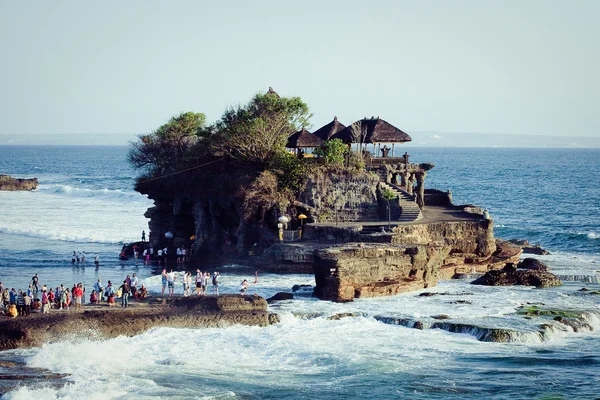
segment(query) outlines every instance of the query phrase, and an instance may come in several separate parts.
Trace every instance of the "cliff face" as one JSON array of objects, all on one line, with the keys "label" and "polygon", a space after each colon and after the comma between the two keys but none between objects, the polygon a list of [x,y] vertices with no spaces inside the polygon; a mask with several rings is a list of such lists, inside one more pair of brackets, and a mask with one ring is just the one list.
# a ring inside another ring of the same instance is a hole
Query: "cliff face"
[{"label": "cliff face", "polygon": [[305,188],[298,197],[298,201],[308,209],[315,220],[319,222],[352,221],[378,219],[377,185],[380,179],[375,175],[365,171],[355,172],[342,171],[338,173],[325,173],[319,172],[309,175]]},{"label": "cliff face", "polygon": [[322,299],[341,302],[351,301],[355,298],[368,297],[387,296],[437,285],[439,267],[452,249],[448,246],[423,246],[381,245],[352,243],[339,247],[334,247],[318,250],[314,266],[316,284],[315,295]]},{"label": "cliff face", "polygon": [[395,244],[425,244],[444,245],[451,246],[453,254],[460,254],[482,256],[491,256],[496,250],[496,242],[493,233],[493,222],[490,220],[483,219],[475,221],[437,222],[425,224],[399,225],[393,228],[393,235],[390,241]]},{"label": "cliff face", "polygon": [[38,182],[37,178],[25,179],[12,178],[11,176],[7,175],[0,175],[0,190],[9,191],[25,191],[34,190],[37,188]]}]

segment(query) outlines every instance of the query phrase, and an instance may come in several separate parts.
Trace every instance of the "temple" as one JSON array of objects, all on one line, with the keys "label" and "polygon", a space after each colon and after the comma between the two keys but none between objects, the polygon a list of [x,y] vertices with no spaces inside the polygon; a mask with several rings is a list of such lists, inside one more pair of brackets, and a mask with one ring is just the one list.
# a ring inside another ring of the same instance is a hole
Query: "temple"
[{"label": "temple", "polygon": [[[391,207],[387,215],[393,214],[394,221],[410,222],[422,218],[421,211],[425,205],[425,180],[427,171],[433,168],[433,164],[409,164],[409,154],[397,155],[399,145],[413,140],[408,134],[379,117],[364,118],[347,126],[341,124],[335,116],[331,122],[312,133],[304,128],[291,134],[288,139],[286,146],[290,152],[299,156],[313,158],[312,151],[330,140],[338,139],[349,146],[346,156],[346,167],[352,150],[363,159],[366,170],[376,175],[379,179],[377,186],[377,198],[384,208]],[[390,204],[381,201],[383,191],[390,191],[395,195],[395,199]],[[386,214],[385,210],[379,210],[378,215]]]}]

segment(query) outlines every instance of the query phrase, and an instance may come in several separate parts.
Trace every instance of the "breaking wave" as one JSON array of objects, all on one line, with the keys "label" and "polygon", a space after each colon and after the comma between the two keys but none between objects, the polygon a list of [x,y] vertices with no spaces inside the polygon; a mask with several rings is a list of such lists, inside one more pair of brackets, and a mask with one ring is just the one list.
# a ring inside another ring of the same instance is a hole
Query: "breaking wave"
[{"label": "breaking wave", "polygon": [[136,201],[145,200],[146,197],[134,191],[127,191],[116,189],[103,188],[97,189],[81,188],[68,185],[52,184],[50,185],[40,185],[39,191],[61,196],[67,196],[75,198],[96,198],[101,200],[124,201]]}]

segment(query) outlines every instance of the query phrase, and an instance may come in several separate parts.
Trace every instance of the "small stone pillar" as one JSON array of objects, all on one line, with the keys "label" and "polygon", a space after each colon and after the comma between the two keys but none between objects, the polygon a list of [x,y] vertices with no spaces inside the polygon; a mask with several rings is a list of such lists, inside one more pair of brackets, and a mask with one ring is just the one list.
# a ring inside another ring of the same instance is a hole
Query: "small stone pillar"
[{"label": "small stone pillar", "polygon": [[424,182],[426,177],[426,173],[425,171],[421,171],[416,174],[417,186],[416,191],[417,189],[417,194],[416,192],[417,197],[416,201],[420,208],[423,209],[424,205],[424,188],[425,190]]}]

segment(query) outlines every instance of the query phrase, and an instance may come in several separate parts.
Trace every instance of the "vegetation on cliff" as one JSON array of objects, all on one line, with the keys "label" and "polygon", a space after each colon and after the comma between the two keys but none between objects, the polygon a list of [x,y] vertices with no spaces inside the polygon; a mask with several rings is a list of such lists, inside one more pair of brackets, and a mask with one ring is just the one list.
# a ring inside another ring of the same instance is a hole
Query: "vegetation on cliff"
[{"label": "vegetation on cliff", "polygon": [[[286,151],[285,145],[290,133],[308,126],[311,115],[308,106],[298,97],[281,97],[271,90],[265,94],[257,94],[246,104],[230,107],[214,124],[207,124],[205,115],[201,113],[187,112],[174,117],[151,133],[142,136],[130,145],[129,161],[140,172],[135,189],[154,199],[158,208],[153,211],[167,214],[166,205],[170,206],[174,214],[186,214],[191,221],[184,223],[183,233],[188,237],[194,234],[214,243],[232,240],[240,250],[257,242],[257,235],[248,232],[276,226],[278,216],[282,214],[296,215],[295,202],[305,186],[308,176],[315,175],[319,171],[342,168],[346,146],[341,141],[331,140],[327,146],[317,151],[321,156],[318,161],[300,158]],[[170,224],[181,226],[180,222]]]}]

